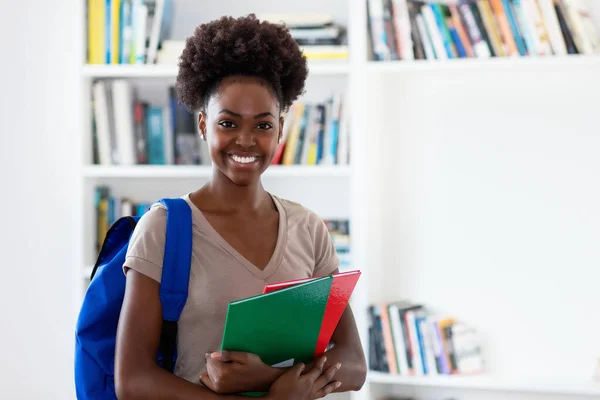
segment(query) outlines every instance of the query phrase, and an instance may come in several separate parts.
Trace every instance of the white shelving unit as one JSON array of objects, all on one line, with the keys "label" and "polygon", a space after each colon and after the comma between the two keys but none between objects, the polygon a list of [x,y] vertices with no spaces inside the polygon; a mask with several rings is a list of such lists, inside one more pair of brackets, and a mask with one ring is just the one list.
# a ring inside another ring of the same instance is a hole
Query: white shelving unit
[{"label": "white shelving unit", "polygon": [[571,396],[600,396],[600,382],[568,380],[549,380],[535,379],[501,378],[490,376],[438,376],[410,377],[394,376],[387,374],[372,371],[369,375],[369,382],[376,384],[394,385],[416,387],[430,387],[501,392],[528,393],[534,395],[546,394]]},{"label": "white shelving unit", "polygon": [[527,68],[547,68],[600,67],[600,55],[570,55],[568,56],[530,57],[509,57],[482,59],[462,59],[440,60],[431,61],[427,60],[403,61],[387,61],[383,62],[375,61],[367,61],[367,67],[370,72],[423,72],[440,71],[445,72],[456,71],[460,71],[503,70],[509,70]]},{"label": "white shelving unit", "polygon": [[[165,166],[139,165],[137,166],[86,166],[83,171],[84,176],[88,178],[121,178],[125,179],[140,178],[207,178],[211,176],[212,172],[212,166]],[[264,173],[263,177],[267,179],[277,177],[286,178],[300,177],[298,178],[319,177],[326,178],[349,179],[351,170],[349,166],[342,165],[336,166],[302,166],[298,165],[288,166],[273,165]]]},{"label": "white shelving unit", "polygon": [[[179,69],[174,65],[85,65],[83,68],[83,75],[87,77],[96,78],[169,78],[175,78]],[[349,66],[347,62],[341,61],[311,61],[308,66],[310,75],[343,75],[349,73]]]},{"label": "white shelving unit", "polygon": [[[345,88],[350,93],[351,166],[271,167],[263,178],[268,190],[306,205],[324,217],[350,217],[354,267],[364,271],[352,301],[366,355],[368,348],[366,307],[371,303],[409,298],[470,322],[483,332],[488,372],[485,376],[400,377],[371,372],[362,391],[341,396],[355,400],[371,400],[386,395],[411,395],[417,400],[469,399],[504,400],[566,400],[600,398],[600,385],[591,380],[596,358],[600,358],[600,320],[593,304],[600,304],[597,286],[600,276],[593,270],[600,260],[591,247],[597,247],[600,195],[594,184],[600,174],[597,151],[600,146],[597,105],[600,101],[600,56],[586,56],[452,60],[444,62],[377,62],[369,61],[366,0],[309,1],[273,4],[268,0],[222,4],[178,0],[176,5],[188,12],[176,12],[176,29],[191,34],[191,15],[196,15],[194,25],[222,14],[241,15],[251,11],[304,12],[314,8],[338,16],[349,28],[350,61],[346,62],[311,62],[306,97],[318,98],[331,89]],[[81,264],[84,291],[95,257],[91,241],[93,234],[93,187],[100,183],[114,186],[116,194],[137,195],[147,201],[161,195],[177,195],[201,186],[210,175],[210,167],[162,166],[103,167],[91,165],[91,136],[89,103],[81,104],[82,119],[80,184],[82,189]],[[141,86],[165,85],[177,76],[176,66],[83,66],[80,75],[84,97],[89,99],[92,81],[104,78],[129,78]],[[574,204],[584,211],[569,211]],[[570,232],[570,236],[551,232]],[[600,8],[593,2],[597,16]]]}]

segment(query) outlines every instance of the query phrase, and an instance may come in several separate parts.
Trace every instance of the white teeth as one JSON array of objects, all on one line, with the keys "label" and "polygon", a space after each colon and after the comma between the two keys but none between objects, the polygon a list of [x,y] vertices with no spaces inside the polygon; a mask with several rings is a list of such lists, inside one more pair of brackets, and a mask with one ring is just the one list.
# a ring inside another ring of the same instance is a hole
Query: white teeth
[{"label": "white teeth", "polygon": [[253,162],[258,158],[256,157],[242,157],[234,155],[229,156],[236,162],[245,164]]}]

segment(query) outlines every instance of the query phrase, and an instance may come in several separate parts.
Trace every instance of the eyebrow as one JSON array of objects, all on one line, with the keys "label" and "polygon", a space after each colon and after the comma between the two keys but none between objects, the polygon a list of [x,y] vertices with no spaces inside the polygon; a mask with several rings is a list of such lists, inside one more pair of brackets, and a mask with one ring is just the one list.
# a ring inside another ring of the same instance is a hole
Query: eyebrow
[{"label": "eyebrow", "polygon": [[[227,109],[223,109],[218,113],[224,113],[238,118],[242,118],[242,115],[240,114]],[[254,115],[254,119],[258,119],[263,118],[269,116],[276,118],[275,117],[272,113],[268,112],[265,112]]]}]

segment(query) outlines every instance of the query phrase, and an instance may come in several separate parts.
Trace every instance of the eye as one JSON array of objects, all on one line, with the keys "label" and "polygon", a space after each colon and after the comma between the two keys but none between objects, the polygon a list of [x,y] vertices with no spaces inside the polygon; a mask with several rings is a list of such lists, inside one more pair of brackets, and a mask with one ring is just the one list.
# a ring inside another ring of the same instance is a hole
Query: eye
[{"label": "eye", "polygon": [[234,128],[235,126],[235,124],[231,121],[227,121],[221,121],[217,124],[225,128]]},{"label": "eye", "polygon": [[257,125],[257,128],[263,130],[267,130],[272,128],[272,125],[268,123],[264,122]]}]

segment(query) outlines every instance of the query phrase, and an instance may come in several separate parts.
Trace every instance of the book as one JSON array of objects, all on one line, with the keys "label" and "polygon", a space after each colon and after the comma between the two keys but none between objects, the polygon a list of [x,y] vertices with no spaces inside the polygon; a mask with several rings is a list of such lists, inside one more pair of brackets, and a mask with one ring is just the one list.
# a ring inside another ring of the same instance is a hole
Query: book
[{"label": "book", "polygon": [[[356,270],[331,275],[332,280],[331,287],[324,314],[321,328],[315,349],[314,356],[316,357],[324,353],[328,346],[339,321],[350,299],[352,293],[359,279],[361,272]],[[316,278],[309,278],[302,280],[290,281],[266,285],[262,293],[269,293],[307,281]]]},{"label": "book", "polygon": [[290,281],[266,286],[261,294],[231,302],[228,307],[222,341],[221,350],[242,351],[257,354],[265,364],[280,367],[291,366],[299,362],[308,363],[324,352],[360,275],[358,271],[349,272],[295,281]]},{"label": "book", "polygon": [[368,348],[369,370],[403,376],[470,375],[483,374],[486,370],[481,337],[476,328],[460,320],[433,312],[424,305],[406,300],[388,303],[384,302],[371,304],[368,309],[369,315],[369,337]]}]

